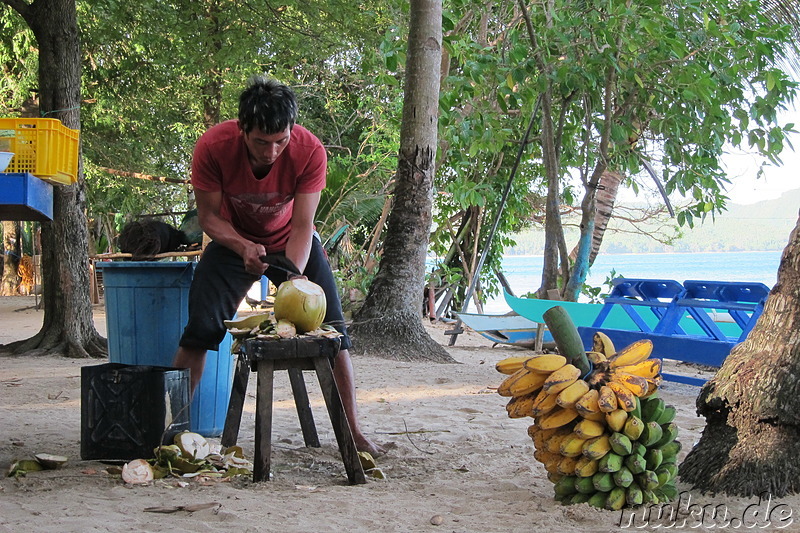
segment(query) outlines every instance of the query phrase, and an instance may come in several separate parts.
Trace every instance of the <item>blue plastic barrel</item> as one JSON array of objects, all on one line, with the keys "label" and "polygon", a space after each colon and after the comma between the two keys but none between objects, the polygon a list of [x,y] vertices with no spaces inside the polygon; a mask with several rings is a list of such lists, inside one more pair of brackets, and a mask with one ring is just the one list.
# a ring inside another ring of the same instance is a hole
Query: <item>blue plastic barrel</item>
[{"label": "blue plastic barrel", "polygon": [[[102,268],[105,299],[109,356],[110,363],[171,367],[178,343],[188,319],[188,296],[196,262],[145,262],[119,262],[97,263],[97,268]],[[230,352],[232,337],[227,333],[217,351],[208,351],[204,372],[191,401],[191,430],[204,436],[215,437],[222,434],[231,391],[234,366],[234,358]]]}]

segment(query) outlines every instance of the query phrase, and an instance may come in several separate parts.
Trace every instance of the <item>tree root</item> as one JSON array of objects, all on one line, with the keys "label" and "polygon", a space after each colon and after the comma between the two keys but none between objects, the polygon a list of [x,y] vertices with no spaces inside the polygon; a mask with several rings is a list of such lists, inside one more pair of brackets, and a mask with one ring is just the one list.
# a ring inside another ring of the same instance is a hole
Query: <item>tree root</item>
[{"label": "tree root", "polygon": [[405,316],[400,314],[368,319],[360,319],[350,327],[349,331],[354,341],[354,346],[350,351],[357,355],[370,355],[402,361],[429,361],[441,363],[457,363],[444,348],[432,339],[421,323],[419,316]]},{"label": "tree root", "polygon": [[108,356],[107,340],[95,332],[90,338],[81,343],[73,339],[66,340],[61,337],[49,335],[43,329],[33,337],[4,345],[0,345],[0,349],[15,355],[23,355],[32,357],[47,356],[58,356],[72,358],[103,358]]},{"label": "tree root", "polygon": [[727,494],[748,497],[767,493],[776,498],[800,491],[800,465],[797,461],[798,428],[794,426],[775,425],[769,421],[746,419],[735,420],[733,425],[724,417],[715,417],[708,420],[703,437],[687,456],[679,470],[681,480],[704,492],[723,492]]}]

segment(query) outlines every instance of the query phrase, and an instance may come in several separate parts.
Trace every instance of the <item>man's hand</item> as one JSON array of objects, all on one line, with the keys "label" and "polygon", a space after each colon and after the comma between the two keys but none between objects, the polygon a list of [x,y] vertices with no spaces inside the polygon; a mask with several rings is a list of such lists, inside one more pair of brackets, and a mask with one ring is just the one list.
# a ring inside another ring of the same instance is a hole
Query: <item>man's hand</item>
[{"label": "man's hand", "polygon": [[270,264],[264,263],[260,258],[267,254],[264,245],[250,242],[243,250],[242,255],[245,268],[247,272],[256,276],[262,276]]}]

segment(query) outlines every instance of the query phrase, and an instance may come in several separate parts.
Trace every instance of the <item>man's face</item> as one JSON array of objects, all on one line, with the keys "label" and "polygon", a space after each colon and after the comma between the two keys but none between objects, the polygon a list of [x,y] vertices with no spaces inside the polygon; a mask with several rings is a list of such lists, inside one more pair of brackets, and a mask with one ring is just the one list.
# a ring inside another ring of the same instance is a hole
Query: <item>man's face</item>
[{"label": "man's face", "polygon": [[248,149],[250,162],[254,166],[265,166],[272,165],[283,151],[288,145],[291,134],[291,128],[287,127],[284,131],[273,134],[266,134],[256,128],[247,133],[240,129],[242,135],[245,143]]}]

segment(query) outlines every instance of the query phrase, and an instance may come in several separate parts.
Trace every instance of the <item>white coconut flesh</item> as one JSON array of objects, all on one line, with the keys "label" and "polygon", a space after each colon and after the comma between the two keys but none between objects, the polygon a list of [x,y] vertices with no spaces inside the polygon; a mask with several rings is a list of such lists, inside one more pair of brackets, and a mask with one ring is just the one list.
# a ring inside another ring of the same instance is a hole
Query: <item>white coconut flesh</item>
[{"label": "white coconut flesh", "polygon": [[154,478],[154,473],[151,465],[145,459],[137,459],[125,464],[122,469],[122,480],[129,484],[143,484],[153,480]]},{"label": "white coconut flesh", "polygon": [[323,289],[318,285],[308,280],[297,279],[284,282],[280,286],[276,294],[274,311],[276,320],[285,319],[294,324],[298,333],[304,333],[315,330],[320,327],[325,317],[326,309],[326,298]]},{"label": "white coconut flesh", "polygon": [[45,468],[50,469],[56,469],[68,462],[68,458],[65,456],[55,455],[51,454],[43,453],[39,453],[34,456],[38,462],[42,464]]},{"label": "white coconut flesh", "polygon": [[196,433],[186,431],[178,434],[174,437],[174,442],[180,449],[184,456],[194,459],[203,459],[210,454],[211,450],[208,441],[202,436]]}]

